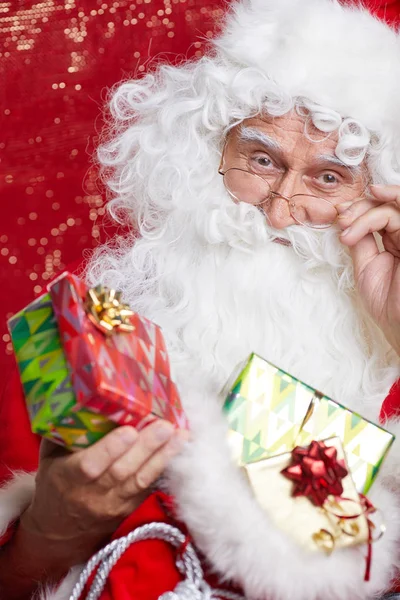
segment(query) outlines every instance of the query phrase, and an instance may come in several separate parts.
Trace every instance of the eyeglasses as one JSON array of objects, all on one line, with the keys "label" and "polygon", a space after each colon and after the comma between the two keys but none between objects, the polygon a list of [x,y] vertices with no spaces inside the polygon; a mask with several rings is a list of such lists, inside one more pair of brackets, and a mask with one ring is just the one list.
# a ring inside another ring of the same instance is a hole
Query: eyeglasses
[{"label": "eyeglasses", "polygon": [[297,223],[314,229],[326,229],[332,226],[336,221],[338,216],[338,212],[334,204],[327,199],[312,195],[300,194],[296,194],[290,197],[286,197],[272,190],[270,184],[262,177],[247,170],[236,168],[231,168],[225,171],[219,169],[218,173],[223,176],[225,186],[229,194],[234,200],[248,203],[256,206],[269,202],[275,197],[284,199],[288,204],[290,214]]}]

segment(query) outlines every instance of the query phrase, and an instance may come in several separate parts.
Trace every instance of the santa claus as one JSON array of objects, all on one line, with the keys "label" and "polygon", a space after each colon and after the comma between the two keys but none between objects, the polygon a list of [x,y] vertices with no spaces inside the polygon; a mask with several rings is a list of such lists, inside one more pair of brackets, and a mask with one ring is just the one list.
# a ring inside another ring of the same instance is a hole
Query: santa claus
[{"label": "santa claus", "polygon": [[[362,600],[380,597],[392,587],[399,563],[400,529],[400,441],[396,441],[371,493],[371,499],[383,512],[387,531],[373,547],[371,577],[365,582],[365,548],[351,547],[328,555],[303,551],[265,515],[231,456],[226,440],[227,425],[221,410],[220,390],[235,366],[253,351],[375,422],[381,419],[392,432],[400,429],[383,402],[400,375],[400,35],[362,9],[345,7],[333,0],[248,0],[231,5],[223,31],[204,58],[175,67],[162,65],[142,79],[123,83],[110,100],[115,127],[98,154],[111,195],[109,210],[115,219],[130,223],[140,236],[100,248],[88,264],[86,280],[120,289],[131,307],[163,327],[174,373],[190,424],[190,434],[160,420],[139,433],[129,426],[116,429],[92,447],[71,455],[47,442],[42,445],[37,474],[7,475],[6,468],[30,470],[37,460],[38,442],[29,432],[22,399],[15,391],[4,398],[2,422],[9,422],[1,446],[4,486],[0,492],[0,523],[3,530],[0,569],[1,599],[30,598],[40,590],[44,599],[83,598],[156,600],[161,594],[176,589],[172,598],[240,597],[256,600]],[[82,565],[111,539],[115,542],[82,572]],[[159,492],[149,488],[163,474]]]}]

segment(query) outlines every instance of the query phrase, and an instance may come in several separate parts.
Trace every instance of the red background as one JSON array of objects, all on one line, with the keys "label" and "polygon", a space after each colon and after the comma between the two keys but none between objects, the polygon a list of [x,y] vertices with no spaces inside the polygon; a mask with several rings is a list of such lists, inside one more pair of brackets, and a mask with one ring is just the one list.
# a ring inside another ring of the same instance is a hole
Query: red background
[{"label": "red background", "polygon": [[[0,374],[4,377],[11,362],[11,347],[5,320],[43,291],[49,278],[67,264],[81,261],[85,249],[90,249],[115,231],[104,219],[104,193],[91,160],[102,125],[102,109],[109,88],[123,78],[140,76],[154,59],[176,60],[176,56],[196,56],[202,53],[205,39],[211,36],[222,15],[223,0],[44,0],[39,3],[12,0],[0,3],[0,186],[1,209],[0,236]],[[370,4],[391,22],[399,22],[400,0],[394,0],[383,6],[376,0],[370,0]]]}]

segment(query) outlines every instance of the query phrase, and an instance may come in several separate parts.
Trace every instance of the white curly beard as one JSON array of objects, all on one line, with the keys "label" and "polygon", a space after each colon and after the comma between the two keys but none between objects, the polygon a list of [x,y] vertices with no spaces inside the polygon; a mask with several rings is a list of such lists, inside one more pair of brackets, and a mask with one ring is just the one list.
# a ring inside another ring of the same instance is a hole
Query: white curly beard
[{"label": "white curly beard", "polygon": [[[314,387],[377,420],[380,407],[398,373],[398,359],[394,358],[380,331],[365,314],[355,293],[351,260],[333,229],[320,233],[296,225],[280,232],[269,229],[263,214],[249,205],[226,205],[226,193],[219,198],[213,192],[215,206],[208,212],[200,208],[193,216],[174,210],[160,234],[137,240],[122,256],[114,251],[102,253],[93,261],[88,278],[123,290],[125,300],[136,310],[161,325],[167,341],[172,365],[178,384],[188,371],[203,378],[218,392],[237,364],[253,351]],[[276,236],[291,243],[289,247],[274,242]]]},{"label": "white curly beard", "polygon": [[[226,424],[221,412],[220,390],[236,365],[251,353],[255,352],[346,405],[377,421],[381,404],[398,372],[398,362],[387,359],[388,346],[377,329],[363,314],[355,298],[350,259],[340,245],[334,230],[321,234],[297,227],[281,232],[269,231],[263,215],[251,207],[235,206],[222,207],[225,197],[207,214],[201,210],[189,221],[177,211],[171,215],[168,224],[157,238],[138,240],[113,269],[107,269],[107,261],[116,260],[103,255],[99,259],[103,283],[122,287],[126,300],[136,309],[162,326],[168,344],[173,370],[191,426],[192,440],[186,451],[170,468],[167,485],[177,499],[180,515],[188,526],[195,541],[220,576],[234,580],[241,585],[249,598],[313,600],[319,598],[347,600],[365,599],[384,589],[391,577],[396,540],[400,538],[396,504],[393,497],[379,485],[375,486],[376,501],[384,510],[390,531],[374,550],[373,578],[370,584],[363,583],[364,549],[358,548],[334,553],[329,559],[323,555],[310,556],[298,548],[277,529],[260,510],[230,457],[226,444]],[[289,248],[271,240],[277,236],[291,241]],[[92,273],[99,274],[95,264]]]}]

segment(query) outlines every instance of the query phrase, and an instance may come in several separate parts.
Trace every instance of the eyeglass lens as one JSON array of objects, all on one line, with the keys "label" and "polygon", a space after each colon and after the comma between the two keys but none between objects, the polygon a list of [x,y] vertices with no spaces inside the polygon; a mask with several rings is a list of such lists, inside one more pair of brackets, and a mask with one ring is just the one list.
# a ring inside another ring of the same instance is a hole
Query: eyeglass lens
[{"label": "eyeglass lens", "polygon": [[[224,175],[224,182],[228,192],[236,200],[255,205],[259,205],[264,203],[271,199],[271,188],[267,181],[258,176],[247,171],[231,168]],[[323,228],[328,227],[334,223],[337,216],[337,212],[333,204],[325,199],[308,195],[302,195],[298,194],[288,201],[290,213],[295,220],[301,224],[317,228]]]}]

